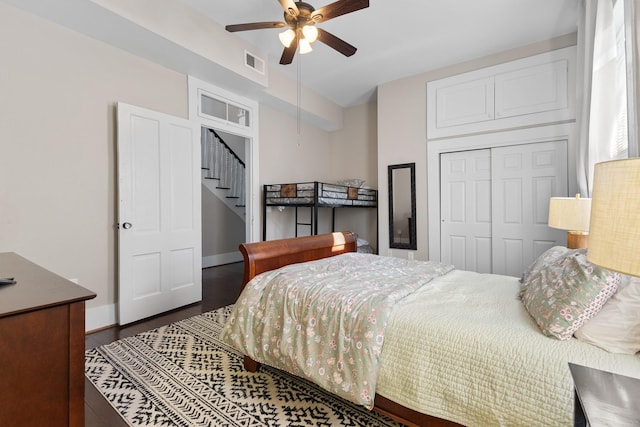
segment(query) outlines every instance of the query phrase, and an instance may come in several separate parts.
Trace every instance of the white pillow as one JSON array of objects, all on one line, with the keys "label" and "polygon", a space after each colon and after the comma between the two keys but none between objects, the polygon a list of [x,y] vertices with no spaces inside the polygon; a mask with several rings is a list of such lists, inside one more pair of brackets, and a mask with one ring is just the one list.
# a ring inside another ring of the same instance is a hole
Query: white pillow
[{"label": "white pillow", "polygon": [[599,312],[574,333],[575,337],[582,341],[592,344],[613,353],[636,354],[640,349],[640,278],[632,277],[627,285],[611,297]]}]

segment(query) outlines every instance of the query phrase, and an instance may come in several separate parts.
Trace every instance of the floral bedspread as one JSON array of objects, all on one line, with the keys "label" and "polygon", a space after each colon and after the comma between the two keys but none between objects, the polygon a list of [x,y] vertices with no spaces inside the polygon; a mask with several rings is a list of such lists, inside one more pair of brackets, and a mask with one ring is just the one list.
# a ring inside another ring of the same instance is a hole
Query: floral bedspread
[{"label": "floral bedspread", "polygon": [[231,315],[221,334],[222,340],[255,360],[309,379],[331,392],[353,402],[372,408],[375,394],[379,357],[384,340],[386,323],[396,303],[432,280],[452,270],[454,266],[433,262],[413,261],[360,253],[348,253],[316,261],[291,265],[259,275],[248,283],[235,305]]}]

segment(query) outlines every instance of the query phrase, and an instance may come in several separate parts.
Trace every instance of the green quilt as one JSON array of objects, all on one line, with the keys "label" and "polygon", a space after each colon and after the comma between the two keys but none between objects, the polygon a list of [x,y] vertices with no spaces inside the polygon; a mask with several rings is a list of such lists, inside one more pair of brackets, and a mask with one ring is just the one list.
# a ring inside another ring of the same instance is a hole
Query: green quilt
[{"label": "green quilt", "polygon": [[372,408],[375,393],[378,370],[378,361],[384,341],[385,329],[389,316],[398,301],[419,289],[433,279],[452,270],[453,266],[434,262],[412,261],[397,258],[357,253],[348,253],[316,261],[291,265],[256,276],[245,288],[221,334],[221,340],[257,361],[292,373],[312,381],[329,391],[353,402]]}]

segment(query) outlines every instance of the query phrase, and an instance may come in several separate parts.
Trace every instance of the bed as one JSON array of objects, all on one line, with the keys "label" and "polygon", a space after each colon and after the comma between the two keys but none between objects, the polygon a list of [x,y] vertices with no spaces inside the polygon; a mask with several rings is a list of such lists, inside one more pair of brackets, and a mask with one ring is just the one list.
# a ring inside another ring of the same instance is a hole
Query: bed
[{"label": "bed", "polygon": [[[375,392],[371,398],[373,409],[409,425],[428,426],[463,425],[520,425],[525,426],[572,425],[573,409],[573,389],[568,362],[584,365],[633,377],[640,377],[640,357],[636,354],[614,354],[576,339],[560,340],[545,336],[519,300],[521,286],[517,278],[447,269],[437,264],[434,269],[443,271],[397,300],[389,313],[376,369]],[[299,272],[322,270],[318,276],[328,277],[324,272],[339,269],[332,265],[327,267],[321,262],[337,262],[348,257],[347,266],[359,265],[361,257],[375,257],[370,263],[387,262],[386,257],[356,253],[356,237],[346,232],[246,244],[240,246],[245,260],[242,294],[234,306],[234,314],[223,331],[222,338],[245,354],[245,368],[255,372],[263,362],[285,370],[289,365],[266,359],[260,349],[273,335],[273,329],[269,330],[270,337],[260,337],[260,324],[268,324],[268,319],[262,317],[261,304],[274,304],[272,300],[247,303],[249,294],[261,298],[255,285],[267,276],[284,276],[283,268]],[[401,272],[423,267],[417,261],[399,260]],[[289,370],[302,377],[306,374],[295,368]],[[243,312],[242,305],[249,306],[253,313]],[[246,344],[254,339],[253,345]]]},{"label": "bed", "polygon": [[[273,184],[263,185],[263,225],[262,240],[267,241],[267,213],[269,207],[293,207],[295,211],[295,237],[298,237],[298,226],[308,227],[310,235],[318,235],[318,208],[330,208],[332,217],[331,222],[331,231],[335,231],[335,216],[336,208],[377,208],[377,190],[362,187],[363,182],[358,180],[348,180],[343,184],[324,183],[319,181],[284,184]],[[311,208],[311,214],[303,221],[298,214],[298,208]]]}]

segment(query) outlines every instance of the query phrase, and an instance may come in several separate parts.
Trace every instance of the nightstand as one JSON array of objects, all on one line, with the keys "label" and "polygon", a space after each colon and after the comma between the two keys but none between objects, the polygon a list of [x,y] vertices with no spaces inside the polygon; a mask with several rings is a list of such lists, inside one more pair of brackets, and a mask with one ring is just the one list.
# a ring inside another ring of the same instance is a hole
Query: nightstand
[{"label": "nightstand", "polygon": [[574,381],[575,395],[575,404],[574,427],[590,427],[613,426],[619,427],[640,425],[640,407],[637,402],[640,395],[640,379],[633,378],[596,369],[569,363],[569,367]]}]

